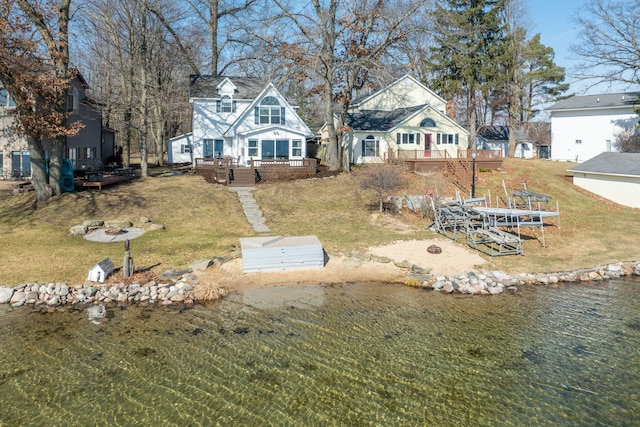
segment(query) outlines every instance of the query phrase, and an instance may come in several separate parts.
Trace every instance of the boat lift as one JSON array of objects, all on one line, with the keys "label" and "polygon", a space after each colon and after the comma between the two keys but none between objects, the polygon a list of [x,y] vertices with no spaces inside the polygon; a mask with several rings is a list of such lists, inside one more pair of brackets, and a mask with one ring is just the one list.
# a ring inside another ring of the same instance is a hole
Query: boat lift
[{"label": "boat lift", "polygon": [[[541,194],[531,192],[519,193],[515,197],[520,197],[520,201],[516,204],[511,197],[507,198],[507,207],[502,208],[488,206],[486,197],[462,199],[457,192],[455,201],[441,204],[436,207],[432,199],[432,207],[434,214],[434,221],[430,227],[435,231],[457,241],[459,236],[465,235],[467,245],[492,256],[498,256],[512,254],[521,254],[523,250],[521,231],[523,227],[539,228],[541,232],[541,245],[546,248],[544,232],[545,220],[552,218],[557,218],[557,225],[560,229],[560,218],[559,207],[556,202],[556,211],[543,210],[541,203],[547,205],[551,198]],[[525,199],[527,209],[517,208],[518,204],[521,208]],[[533,203],[538,203],[537,209],[533,209]]]}]

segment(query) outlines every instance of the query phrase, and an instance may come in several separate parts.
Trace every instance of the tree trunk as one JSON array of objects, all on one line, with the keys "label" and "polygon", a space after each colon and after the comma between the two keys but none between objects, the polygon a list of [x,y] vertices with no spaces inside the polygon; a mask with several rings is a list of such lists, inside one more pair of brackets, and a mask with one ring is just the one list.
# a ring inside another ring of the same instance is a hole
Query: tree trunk
[{"label": "tree trunk", "polygon": [[468,124],[470,133],[468,147],[476,147],[477,125],[476,100],[476,96],[475,87],[469,87],[469,103],[468,107],[469,111],[469,122]]},{"label": "tree trunk", "polygon": [[518,123],[518,93],[517,82],[514,78],[514,81],[510,82],[509,91],[508,118],[508,125],[509,137],[507,157],[515,157],[516,143],[517,145],[516,136],[516,130]]},{"label": "tree trunk", "polygon": [[340,169],[339,149],[340,143],[335,127],[333,113],[333,107],[332,86],[330,80],[325,80],[323,98],[324,116],[327,124],[328,142],[328,162],[329,170],[336,171]]},{"label": "tree trunk", "polygon": [[132,108],[130,103],[124,113],[124,137],[121,142],[122,152],[122,165],[125,167],[129,167],[130,165],[131,145],[133,128],[132,127]]},{"label": "tree trunk", "polygon": [[61,186],[61,170],[64,157],[65,137],[52,141],[50,153],[49,168],[49,186],[52,190],[54,195],[58,195],[62,193]]},{"label": "tree trunk", "polygon": [[218,39],[218,24],[219,16],[218,12],[219,2],[218,0],[210,0],[209,7],[210,14],[210,18],[208,22],[209,32],[209,39],[211,51],[211,75],[216,76],[218,75],[219,48]]},{"label": "tree trunk", "polygon": [[47,184],[46,158],[45,158],[41,140],[36,139],[32,137],[27,137],[28,144],[30,152],[32,173],[34,188],[35,188],[36,202],[44,202],[52,196],[52,190]]}]

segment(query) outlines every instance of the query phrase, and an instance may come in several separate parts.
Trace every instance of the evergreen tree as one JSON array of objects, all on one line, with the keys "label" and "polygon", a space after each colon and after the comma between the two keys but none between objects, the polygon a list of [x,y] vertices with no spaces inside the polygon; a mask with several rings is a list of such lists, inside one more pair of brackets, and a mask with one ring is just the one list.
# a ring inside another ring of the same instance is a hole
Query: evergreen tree
[{"label": "evergreen tree", "polygon": [[536,107],[544,103],[552,100],[561,95],[569,89],[569,83],[564,83],[565,75],[565,69],[554,64],[554,49],[546,46],[540,42],[540,34],[535,34],[527,43],[524,50],[523,77],[525,87],[523,91],[521,118],[521,122],[528,122],[532,120],[539,111]]},{"label": "evergreen tree", "polygon": [[504,86],[504,74],[499,71],[500,66],[504,61],[507,39],[503,20],[505,8],[508,0],[445,0],[436,5],[435,16],[437,21],[434,43],[428,65],[432,73],[431,86],[448,100],[454,97],[465,97],[467,106],[466,125],[470,132],[470,142],[474,143],[478,126],[477,111],[478,97],[483,94],[487,96],[496,88]]}]

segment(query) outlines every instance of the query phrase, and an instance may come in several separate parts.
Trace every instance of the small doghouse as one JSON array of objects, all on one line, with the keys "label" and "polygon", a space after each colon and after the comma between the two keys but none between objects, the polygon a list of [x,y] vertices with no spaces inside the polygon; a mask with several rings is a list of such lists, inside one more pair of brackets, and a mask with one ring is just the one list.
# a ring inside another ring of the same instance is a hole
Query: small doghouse
[{"label": "small doghouse", "polygon": [[88,274],[87,281],[98,282],[103,283],[106,279],[113,271],[114,266],[112,261],[108,258],[105,258],[97,264],[90,269]]}]

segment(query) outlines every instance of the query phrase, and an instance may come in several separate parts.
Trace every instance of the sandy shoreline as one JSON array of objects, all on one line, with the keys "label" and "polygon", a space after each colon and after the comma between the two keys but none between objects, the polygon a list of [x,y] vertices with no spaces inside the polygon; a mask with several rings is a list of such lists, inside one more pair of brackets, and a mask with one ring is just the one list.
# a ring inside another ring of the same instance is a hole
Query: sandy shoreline
[{"label": "sandy shoreline", "polygon": [[[242,259],[235,259],[222,265],[220,268],[210,269],[197,274],[198,281],[204,283],[215,283],[226,288],[230,292],[241,292],[245,289],[278,285],[315,284],[321,283],[328,284],[374,281],[390,282],[398,281],[407,274],[407,269],[397,267],[393,262],[383,263],[372,260],[356,267],[344,262],[349,258],[344,255],[329,255],[329,259],[323,268],[255,273],[242,273]],[[475,270],[487,269],[490,265],[480,255],[464,246],[447,239],[435,239],[398,241],[392,244],[367,248],[368,252],[379,257],[385,257],[396,262],[407,262],[425,269],[431,269],[431,274],[448,276]],[[432,254],[426,251],[431,244],[441,248],[441,254]]]}]

